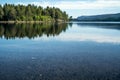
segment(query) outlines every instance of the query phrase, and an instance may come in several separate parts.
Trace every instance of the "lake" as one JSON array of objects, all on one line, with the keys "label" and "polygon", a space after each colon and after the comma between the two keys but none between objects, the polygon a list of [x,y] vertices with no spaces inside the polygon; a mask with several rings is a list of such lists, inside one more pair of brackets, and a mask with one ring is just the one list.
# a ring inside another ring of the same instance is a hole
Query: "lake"
[{"label": "lake", "polygon": [[94,22],[96,23],[90,22],[70,22],[68,23],[56,23],[52,24],[48,23],[42,24],[44,23],[38,24],[0,24],[0,80],[120,80],[120,23],[118,22]]}]

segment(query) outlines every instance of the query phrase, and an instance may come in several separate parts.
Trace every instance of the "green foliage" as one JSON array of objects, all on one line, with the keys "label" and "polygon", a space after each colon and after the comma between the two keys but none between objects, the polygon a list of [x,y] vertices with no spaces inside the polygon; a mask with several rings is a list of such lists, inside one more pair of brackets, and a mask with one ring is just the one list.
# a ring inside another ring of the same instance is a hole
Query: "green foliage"
[{"label": "green foliage", "polygon": [[16,11],[13,7],[11,8],[10,9],[8,13],[8,19],[11,20],[15,20],[16,18]]},{"label": "green foliage", "polygon": [[69,18],[69,20],[72,20],[73,19],[71,15]]},{"label": "green foliage", "polygon": [[3,18],[4,14],[1,4],[0,6],[0,20]]},{"label": "green foliage", "polygon": [[44,21],[55,20],[59,20],[57,19],[61,20],[66,21],[68,20],[68,15],[66,14],[67,13],[62,11],[58,8],[52,7],[48,7],[44,8],[40,6],[37,6],[29,4],[27,6],[18,4],[19,5],[8,4],[6,4],[2,6],[0,4],[0,20],[3,21],[15,20],[18,21],[34,21],[32,20],[39,21]]},{"label": "green foliage", "polygon": [[41,20],[44,21],[51,21],[52,20],[51,16],[41,16]]}]

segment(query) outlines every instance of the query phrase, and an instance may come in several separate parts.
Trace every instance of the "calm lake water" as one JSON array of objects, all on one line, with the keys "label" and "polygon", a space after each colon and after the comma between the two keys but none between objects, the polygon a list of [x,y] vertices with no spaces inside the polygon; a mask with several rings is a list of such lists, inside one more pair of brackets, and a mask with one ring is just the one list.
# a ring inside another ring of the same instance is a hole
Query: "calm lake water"
[{"label": "calm lake water", "polygon": [[46,24],[0,24],[0,76],[0,80],[120,80],[120,23],[110,22],[105,23],[100,22],[100,23],[96,22],[96,23],[89,22],[89,23],[84,22],[78,23],[80,22],[70,22],[72,23]]}]

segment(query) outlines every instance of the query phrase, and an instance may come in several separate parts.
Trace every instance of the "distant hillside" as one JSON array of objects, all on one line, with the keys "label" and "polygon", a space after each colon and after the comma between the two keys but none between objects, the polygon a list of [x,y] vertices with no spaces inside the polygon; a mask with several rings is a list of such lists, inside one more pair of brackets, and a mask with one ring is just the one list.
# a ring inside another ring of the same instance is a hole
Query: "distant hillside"
[{"label": "distant hillside", "polygon": [[116,13],[118,14],[107,14],[101,15],[87,16],[81,16],[76,19],[79,21],[120,21],[120,13]]}]

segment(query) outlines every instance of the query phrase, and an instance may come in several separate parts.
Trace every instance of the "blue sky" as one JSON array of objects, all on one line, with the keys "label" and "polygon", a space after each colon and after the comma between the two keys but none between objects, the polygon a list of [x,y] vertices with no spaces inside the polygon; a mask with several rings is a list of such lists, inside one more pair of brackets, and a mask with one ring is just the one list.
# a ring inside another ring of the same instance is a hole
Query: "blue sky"
[{"label": "blue sky", "polygon": [[49,6],[54,7],[52,6],[57,7],[67,12],[67,13],[75,18],[79,16],[86,15],[93,15],[104,14],[119,13],[120,13],[120,0],[0,0],[0,4],[10,3],[15,4],[22,4],[26,5],[29,4],[34,4],[39,6],[40,5],[44,7]]}]

